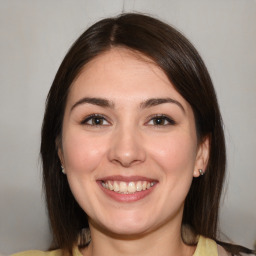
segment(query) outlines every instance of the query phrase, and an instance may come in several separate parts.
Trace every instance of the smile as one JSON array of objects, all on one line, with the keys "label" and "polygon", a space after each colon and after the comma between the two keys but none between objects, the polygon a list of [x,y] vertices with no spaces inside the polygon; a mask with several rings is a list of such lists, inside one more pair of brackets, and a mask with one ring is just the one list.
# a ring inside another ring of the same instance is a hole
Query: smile
[{"label": "smile", "polygon": [[127,182],[123,181],[115,181],[109,180],[107,181],[102,181],[101,184],[105,189],[113,191],[117,193],[124,194],[132,194],[136,192],[139,192],[147,190],[154,186],[156,183],[157,182],[141,181],[131,181]]}]

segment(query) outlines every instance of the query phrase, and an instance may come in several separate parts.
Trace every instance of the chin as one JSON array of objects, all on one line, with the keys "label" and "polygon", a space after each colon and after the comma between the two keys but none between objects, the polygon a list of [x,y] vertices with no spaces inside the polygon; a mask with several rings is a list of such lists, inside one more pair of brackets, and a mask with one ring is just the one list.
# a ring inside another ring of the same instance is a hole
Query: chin
[{"label": "chin", "polygon": [[117,235],[120,236],[137,236],[145,234],[149,232],[152,227],[152,223],[147,223],[146,219],[136,218],[124,218],[117,217],[117,218],[110,220],[107,221],[106,219],[102,222],[94,223],[96,222],[91,221],[91,224],[102,232],[105,233],[110,234],[113,236]]},{"label": "chin", "polygon": [[106,230],[106,232],[111,233],[114,235],[117,235],[123,237],[132,237],[141,236],[146,234],[151,231],[150,230],[148,227],[143,226],[143,227],[140,225],[136,226],[134,225],[128,225],[124,226],[118,226],[112,227]]}]

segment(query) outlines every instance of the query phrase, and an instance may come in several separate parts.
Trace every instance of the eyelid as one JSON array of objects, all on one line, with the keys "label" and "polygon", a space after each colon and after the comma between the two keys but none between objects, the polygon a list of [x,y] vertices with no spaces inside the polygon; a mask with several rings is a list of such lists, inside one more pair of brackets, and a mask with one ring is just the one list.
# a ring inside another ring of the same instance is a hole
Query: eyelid
[{"label": "eyelid", "polygon": [[[110,125],[111,123],[105,115],[101,114],[91,114],[83,118],[81,122],[79,123],[83,125],[94,126],[106,126]],[[102,119],[108,122],[108,124],[106,125],[107,124],[98,125],[88,124],[87,122],[91,120],[92,119],[94,118],[97,118]]]},{"label": "eyelid", "polygon": [[[153,115],[149,117],[147,122],[145,123],[146,125],[155,126],[162,126],[175,125],[176,123],[176,121],[172,118],[169,116],[165,114],[157,114]],[[167,120],[168,122],[168,124],[160,125],[149,124],[149,122],[150,122],[155,119],[158,119],[156,118],[161,118]]]}]

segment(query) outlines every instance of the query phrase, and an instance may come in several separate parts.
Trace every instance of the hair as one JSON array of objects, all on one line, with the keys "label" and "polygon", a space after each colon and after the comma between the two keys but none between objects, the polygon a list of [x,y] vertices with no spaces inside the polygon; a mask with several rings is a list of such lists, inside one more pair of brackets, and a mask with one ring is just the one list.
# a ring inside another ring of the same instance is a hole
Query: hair
[{"label": "hair", "polygon": [[[41,142],[41,153],[43,172],[43,180],[48,211],[54,242],[53,248],[61,248],[67,251],[71,252],[73,246],[77,242],[82,229],[88,227],[87,215],[80,207],[71,193],[67,180],[60,170],[60,161],[58,155],[58,148],[61,144],[62,124],[68,94],[72,83],[85,65],[97,56],[115,47],[123,47],[147,56],[155,62],[165,73],[175,88],[180,94],[192,107],[195,118],[197,135],[200,144],[207,136],[210,140],[210,154],[207,169],[204,176],[194,179],[185,202],[182,224],[190,226],[194,232],[217,241],[218,214],[221,195],[225,174],[226,157],[225,144],[222,121],[216,96],[210,76],[203,61],[194,47],[182,34],[172,27],[154,18],[145,15],[128,13],[112,18],[104,19],[94,24],[79,37],[67,53],[57,72],[47,97],[45,113],[42,127]],[[232,247],[223,245],[228,251],[232,251]],[[86,246],[83,241],[80,246]]]}]

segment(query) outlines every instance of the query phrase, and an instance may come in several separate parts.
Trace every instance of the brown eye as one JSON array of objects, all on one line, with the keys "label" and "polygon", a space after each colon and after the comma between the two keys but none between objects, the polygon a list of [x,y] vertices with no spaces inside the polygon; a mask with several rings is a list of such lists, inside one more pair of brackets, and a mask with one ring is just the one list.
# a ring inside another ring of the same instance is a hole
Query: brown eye
[{"label": "brown eye", "polygon": [[92,120],[91,121],[92,125],[102,125],[104,123],[104,119],[103,118],[95,117],[90,119]]},{"label": "brown eye", "polygon": [[146,124],[154,126],[159,126],[174,125],[175,123],[175,121],[168,117],[163,115],[159,116],[156,116],[150,119],[150,121]]},{"label": "brown eye", "polygon": [[154,118],[153,121],[154,125],[165,125],[166,121],[164,118]]},{"label": "brown eye", "polygon": [[92,115],[88,117],[83,121],[80,123],[82,124],[94,126],[102,126],[109,125],[109,123],[103,116],[97,115]]}]

